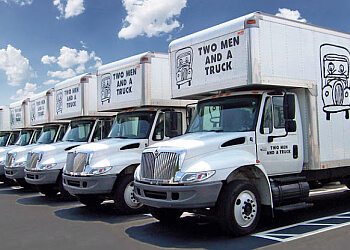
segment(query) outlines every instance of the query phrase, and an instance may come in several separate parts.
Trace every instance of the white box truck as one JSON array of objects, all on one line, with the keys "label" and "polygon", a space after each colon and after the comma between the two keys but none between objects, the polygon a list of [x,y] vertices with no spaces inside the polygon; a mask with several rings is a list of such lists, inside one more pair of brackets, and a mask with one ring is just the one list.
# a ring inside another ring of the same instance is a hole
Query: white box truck
[{"label": "white box truck", "polygon": [[6,159],[6,154],[2,153],[9,148],[4,148],[6,147],[14,147],[15,142],[17,141],[19,136],[20,132],[19,130],[11,130],[10,125],[10,113],[9,106],[7,105],[5,106],[1,106],[0,109],[0,181],[4,182],[8,181],[7,180],[6,176],[5,178],[4,167]]},{"label": "white box truck", "polygon": [[350,186],[350,154],[349,148],[350,134],[346,131],[350,125],[349,112],[350,106],[349,83],[350,35],[304,23],[256,12],[174,41],[169,46],[172,76],[172,93],[174,98],[199,98],[195,114],[186,134],[168,141],[152,145],[143,152],[140,166],[135,170],[135,198],[149,207],[153,216],[163,222],[170,222],[179,218],[184,211],[216,215],[223,231],[233,235],[241,235],[251,233],[257,225],[263,207],[272,213],[277,210],[286,211],[311,206],[305,200],[309,195],[311,184],[316,182],[323,183],[338,181]]},{"label": "white box truck", "polygon": [[66,160],[67,152],[71,149],[81,144],[99,140],[107,136],[113,120],[113,113],[102,113],[97,111],[97,79],[95,74],[86,73],[72,78],[59,83],[54,86],[54,114],[53,116],[55,120],[71,120],[68,129],[61,142],[53,143],[49,145],[36,147],[28,152],[25,170],[25,179],[27,183],[35,185],[40,192],[48,196],[58,195],[59,191],[63,198],[71,198],[68,192],[63,189],[62,182],[62,170]]},{"label": "white box truck", "polygon": [[12,145],[17,141],[19,134],[19,130],[11,130],[10,125],[10,110],[8,105],[4,106],[1,106],[0,109],[0,147],[5,147],[11,145]]},{"label": "white box truck", "polygon": [[0,149],[0,178],[6,182],[9,182],[5,175],[5,171],[7,152],[19,146],[24,146],[32,144],[36,142],[41,132],[41,126],[35,127],[30,126],[29,119],[29,99],[27,99],[15,102],[9,105],[9,109],[10,117],[9,115],[10,125],[10,130],[20,131],[19,137],[14,145],[3,148]]},{"label": "white box truck", "polygon": [[58,122],[53,119],[54,102],[54,89],[52,88],[29,98],[29,123],[31,127],[39,126],[43,126],[40,136],[36,142],[32,144],[24,146],[19,146],[12,149],[7,152],[5,172],[7,178],[15,180],[16,182],[25,187],[31,187],[25,181],[25,175],[24,171],[26,163],[27,154],[30,150],[43,144],[50,144],[56,142],[61,141],[68,127],[68,121],[64,121]]},{"label": "white box truck", "polygon": [[67,160],[63,175],[64,187],[82,203],[89,206],[97,206],[107,199],[113,199],[117,209],[124,213],[133,213],[142,211],[144,207],[133,197],[133,172],[140,163],[142,150],[146,147],[160,141],[180,135],[186,130],[186,105],[190,102],[182,100],[171,100],[171,93],[169,59],[168,54],[153,52],[147,52],[102,66],[98,70],[98,96],[99,104],[98,109],[102,111],[118,111],[115,122],[107,139],[74,148],[68,153]]}]

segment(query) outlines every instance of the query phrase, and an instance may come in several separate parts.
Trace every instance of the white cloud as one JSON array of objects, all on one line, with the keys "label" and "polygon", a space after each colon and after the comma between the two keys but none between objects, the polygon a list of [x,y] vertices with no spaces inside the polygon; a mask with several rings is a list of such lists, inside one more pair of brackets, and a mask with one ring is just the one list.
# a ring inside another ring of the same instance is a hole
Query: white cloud
[{"label": "white cloud", "polygon": [[59,80],[55,80],[51,79],[42,83],[45,85],[53,85],[60,82]]},{"label": "white cloud", "polygon": [[80,42],[82,46],[82,48],[87,49],[88,48],[84,41],[80,41]]},{"label": "white cloud", "polygon": [[285,18],[294,20],[302,22],[307,22],[307,20],[301,17],[301,15],[299,11],[297,10],[293,10],[295,11],[285,8],[279,8],[279,13],[276,14],[276,16],[283,17]]},{"label": "white cloud", "polygon": [[34,91],[38,90],[37,89],[37,85],[36,84],[26,83],[24,88],[16,91],[16,95],[10,97],[11,100],[22,100],[29,97],[34,95]]},{"label": "white cloud", "polygon": [[29,64],[29,60],[21,55],[21,50],[17,49],[8,44],[7,49],[0,49],[0,70],[3,70],[7,76],[8,84],[12,86],[18,86],[22,83],[27,81],[31,78],[36,76]]},{"label": "white cloud", "polygon": [[58,61],[57,60],[54,56],[49,57],[51,56],[46,55],[42,57],[41,61],[43,64],[47,64],[50,65]]},{"label": "white cloud", "polygon": [[186,6],[187,0],[173,0],[169,1],[161,0],[122,0],[125,8],[127,12],[127,15],[124,21],[124,26],[118,34],[119,38],[129,39],[134,38],[140,35],[147,35],[148,37],[157,36],[163,33],[168,33],[175,29],[181,27],[180,23],[175,18],[180,15],[182,9]]},{"label": "white cloud", "polygon": [[13,3],[17,4],[21,6],[30,5],[33,3],[33,0],[0,0],[1,1],[7,4],[12,3]]},{"label": "white cloud", "polygon": [[76,72],[72,69],[68,69],[64,71],[48,71],[47,75],[51,77],[56,78],[64,79],[71,78],[75,76],[76,76]]},{"label": "white cloud", "polygon": [[55,17],[58,19],[64,18],[67,19],[82,14],[85,10],[84,4],[84,0],[54,0],[53,3],[58,9],[60,13],[60,16]]},{"label": "white cloud", "polygon": [[[79,50],[70,48],[63,46],[60,50],[60,54],[57,58],[54,56],[50,56],[46,55],[42,57],[41,62],[44,64],[48,64],[52,66],[56,65],[63,70],[53,71],[48,71],[47,75],[51,77],[57,78],[64,79],[76,76],[78,74],[83,74],[86,70],[86,65],[90,69],[96,68],[102,65],[102,59],[96,55],[95,51],[92,51],[89,55],[89,52],[85,50]],[[52,80],[46,84],[50,84],[54,81]]]}]

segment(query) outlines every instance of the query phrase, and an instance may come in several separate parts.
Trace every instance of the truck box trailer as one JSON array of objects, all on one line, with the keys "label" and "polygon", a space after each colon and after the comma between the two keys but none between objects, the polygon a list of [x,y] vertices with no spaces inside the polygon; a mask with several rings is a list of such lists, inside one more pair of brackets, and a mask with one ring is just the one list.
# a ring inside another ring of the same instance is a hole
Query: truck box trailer
[{"label": "truck box trailer", "polygon": [[153,216],[162,221],[172,221],[180,217],[183,211],[191,211],[215,214],[224,231],[232,235],[240,235],[250,233],[256,228],[263,207],[272,213],[277,210],[288,211],[311,206],[305,200],[309,195],[311,184],[338,181],[350,186],[350,153],[348,149],[350,138],[347,128],[350,124],[349,113],[349,64],[350,34],[256,12],[174,41],[169,46],[172,77],[172,94],[174,98],[195,98],[200,99],[187,134],[166,142],[160,142],[144,150],[140,167],[135,170],[135,197],[142,203],[150,207]]},{"label": "truck box trailer", "polygon": [[43,144],[50,144],[56,142],[61,141],[68,127],[68,121],[55,121],[53,118],[53,111],[54,107],[53,103],[54,97],[54,89],[52,88],[42,92],[29,98],[28,102],[29,112],[29,123],[31,127],[42,126],[42,130],[39,138],[35,143],[28,145],[15,147],[7,152],[6,161],[5,174],[8,179],[12,179],[24,187],[30,186],[24,180],[25,175],[24,171],[26,164],[27,154],[30,150]]},{"label": "truck box trailer", "polygon": [[62,139],[62,141],[43,146],[35,147],[28,152],[25,169],[25,178],[26,182],[36,186],[40,192],[48,196],[55,195],[60,192],[63,197],[70,198],[69,194],[63,189],[62,182],[62,170],[66,160],[67,151],[81,144],[99,140],[107,136],[111,126],[113,118],[113,113],[102,113],[97,111],[97,84],[96,75],[88,73],[71,78],[55,85],[54,89],[53,116],[53,120],[58,121],[71,120],[67,131]]},{"label": "truck box trailer", "polygon": [[169,62],[168,54],[153,52],[147,52],[102,66],[97,71],[98,83],[98,111],[118,111],[115,122],[107,139],[94,143],[77,147],[68,152],[67,160],[63,176],[64,188],[74,195],[84,204],[89,206],[101,204],[105,199],[114,199],[116,208],[125,213],[134,213],[144,209],[141,204],[134,199],[133,192],[133,173],[136,167],[140,162],[142,150],[146,147],[160,141],[180,135],[186,128],[186,118],[185,107],[189,102],[185,100],[171,100],[171,92]]}]

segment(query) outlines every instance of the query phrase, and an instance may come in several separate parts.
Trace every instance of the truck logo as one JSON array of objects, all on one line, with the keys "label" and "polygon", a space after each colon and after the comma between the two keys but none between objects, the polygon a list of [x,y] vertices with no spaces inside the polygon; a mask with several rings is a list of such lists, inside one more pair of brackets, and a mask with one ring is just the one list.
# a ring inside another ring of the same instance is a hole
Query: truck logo
[{"label": "truck logo", "polygon": [[109,103],[110,103],[111,95],[111,74],[109,73],[105,74],[104,74],[101,79],[101,102],[103,106],[103,103],[107,101]]},{"label": "truck logo", "polygon": [[58,90],[56,93],[56,114],[61,113],[62,113],[63,109],[63,90]]},{"label": "truck logo", "polygon": [[155,150],[154,153],[155,158],[156,158],[160,155],[159,154],[158,150]]},{"label": "truck logo", "polygon": [[176,83],[178,87],[180,90],[180,86],[188,82],[188,86],[191,86],[192,75],[193,73],[192,67],[193,59],[193,52],[192,48],[188,47],[187,47],[176,52]]},{"label": "truck logo", "polygon": [[322,44],[320,47],[321,73],[322,85],[322,97],[324,105],[323,110],[326,114],[326,120],[330,120],[331,113],[345,112],[345,118],[349,120],[350,100],[349,77],[349,61],[350,55],[349,51],[345,48],[340,46],[329,44]]}]

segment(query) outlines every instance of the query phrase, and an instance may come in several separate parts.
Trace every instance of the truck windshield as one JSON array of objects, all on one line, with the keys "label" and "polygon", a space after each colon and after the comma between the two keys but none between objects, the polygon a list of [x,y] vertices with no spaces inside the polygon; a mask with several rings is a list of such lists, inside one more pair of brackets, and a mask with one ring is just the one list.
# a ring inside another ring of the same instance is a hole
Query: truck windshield
[{"label": "truck windshield", "polygon": [[62,141],[81,142],[87,142],[89,138],[89,136],[94,126],[95,120],[83,121],[85,120],[81,120],[77,121],[72,121],[70,125],[70,128],[63,138]]},{"label": "truck windshield", "polygon": [[57,132],[59,128],[59,125],[51,125],[53,126],[48,126],[44,127],[42,132],[37,142],[39,144],[48,144],[54,142],[55,137]]},{"label": "truck windshield", "polygon": [[10,133],[0,133],[0,146],[6,146],[6,143],[9,137]]},{"label": "truck windshield", "polygon": [[109,135],[108,138],[115,138],[138,139],[147,139],[149,135],[156,113],[155,111],[141,111],[143,112],[122,113],[117,115],[117,117]]},{"label": "truck windshield", "polygon": [[207,100],[198,103],[194,117],[189,128],[188,133],[209,131],[222,132],[236,132],[255,131],[256,123],[261,96],[259,95],[244,95],[242,96],[236,96]]},{"label": "truck windshield", "polygon": [[15,145],[19,146],[23,146],[28,145],[32,136],[34,132],[34,130],[23,130],[22,129],[21,134],[19,138],[15,144]]}]

